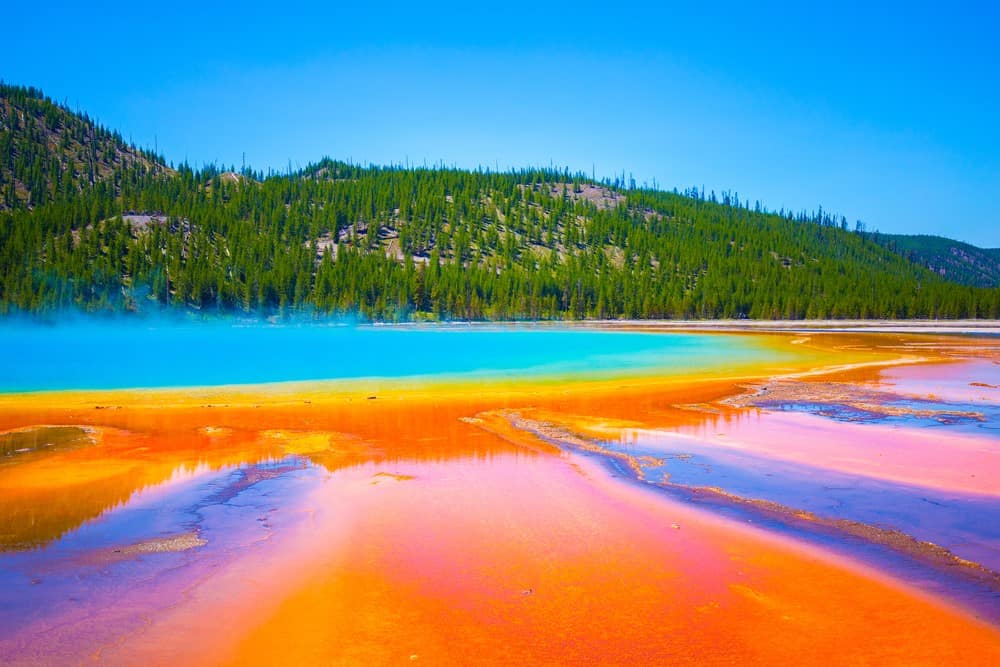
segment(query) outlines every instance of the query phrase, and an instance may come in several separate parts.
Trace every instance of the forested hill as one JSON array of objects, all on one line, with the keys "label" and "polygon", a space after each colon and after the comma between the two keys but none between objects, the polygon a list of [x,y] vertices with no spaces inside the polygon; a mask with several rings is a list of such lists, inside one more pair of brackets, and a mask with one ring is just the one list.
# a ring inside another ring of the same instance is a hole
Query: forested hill
[{"label": "forested hill", "polygon": [[947,279],[967,285],[983,287],[1000,287],[1000,248],[986,249],[939,236],[919,235],[901,235],[881,234],[874,237],[878,242],[913,262],[923,265]]},{"label": "forested hill", "polygon": [[[149,153],[135,152],[141,159],[105,160],[112,176],[85,180],[76,187],[51,188],[64,164],[63,149],[49,141],[20,143],[18,150],[43,152],[51,165],[46,178],[25,180],[25,200],[37,203],[0,212],[0,308],[4,312],[82,310],[150,310],[166,307],[216,312],[293,313],[352,313],[376,319],[669,318],[1000,317],[1000,290],[960,286],[894,253],[825,213],[795,216],[768,212],[735,197],[641,189],[552,170],[506,172],[364,167],[326,160],[295,173],[274,175],[182,166],[166,171]],[[1,104],[20,117],[40,96],[7,93]],[[101,153],[92,141],[121,143],[95,130],[78,142],[85,154]]]},{"label": "forested hill", "polygon": [[161,161],[152,152],[138,149],[126,143],[118,133],[107,130],[84,115],[73,113],[66,106],[55,103],[37,89],[7,85],[0,81],[0,209],[31,207],[105,183],[114,190],[127,171],[165,171]]}]

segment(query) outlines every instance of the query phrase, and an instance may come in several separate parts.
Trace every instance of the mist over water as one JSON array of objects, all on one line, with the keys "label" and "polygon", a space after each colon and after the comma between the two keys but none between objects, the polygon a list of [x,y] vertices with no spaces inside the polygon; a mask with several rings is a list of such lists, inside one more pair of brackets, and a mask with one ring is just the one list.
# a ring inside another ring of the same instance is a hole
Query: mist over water
[{"label": "mist over water", "polygon": [[5,361],[0,371],[0,392],[78,389],[98,389],[209,386],[277,382],[372,378],[459,377],[509,378],[521,375],[557,377],[583,375],[599,377],[657,371],[712,370],[779,357],[777,353],[750,338],[712,335],[610,331],[587,327],[443,325],[382,326],[347,323],[269,323],[223,319],[196,321],[173,319],[147,319],[143,320],[74,318],[51,326],[21,321],[0,325],[0,345]]}]

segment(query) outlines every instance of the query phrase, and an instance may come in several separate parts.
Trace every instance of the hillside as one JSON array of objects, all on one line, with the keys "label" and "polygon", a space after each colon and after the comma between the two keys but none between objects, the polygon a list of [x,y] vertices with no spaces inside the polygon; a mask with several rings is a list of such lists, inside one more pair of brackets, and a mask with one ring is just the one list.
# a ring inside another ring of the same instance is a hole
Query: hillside
[{"label": "hillside", "polygon": [[[24,198],[40,204],[0,213],[0,311],[53,311],[68,307],[89,310],[146,310],[166,307],[225,312],[286,313],[352,313],[375,319],[748,318],[1000,317],[1000,289],[979,289],[954,284],[853,232],[829,216],[777,214],[732,197],[637,189],[550,169],[508,172],[362,167],[326,159],[297,173],[268,176],[180,166],[175,173],[158,167],[146,157],[113,166],[110,178],[61,190],[62,196],[39,195],[29,179]],[[23,143],[25,153],[43,150],[50,160],[76,160],[48,142]],[[2,100],[19,115],[23,96]],[[84,140],[85,155],[100,151]]]},{"label": "hillside", "polygon": [[937,236],[921,235],[899,235],[881,234],[875,239],[881,244],[909,260],[926,267],[946,279],[966,285],[981,287],[1000,287],[1000,248],[985,249],[961,242]]},{"label": "hillside", "polygon": [[64,106],[55,103],[36,89],[8,85],[0,82],[0,209],[32,207],[79,192],[84,188],[108,181],[115,185],[125,172],[139,170],[168,171],[154,154],[126,144],[117,132],[112,132],[93,122],[85,115],[75,114]]}]

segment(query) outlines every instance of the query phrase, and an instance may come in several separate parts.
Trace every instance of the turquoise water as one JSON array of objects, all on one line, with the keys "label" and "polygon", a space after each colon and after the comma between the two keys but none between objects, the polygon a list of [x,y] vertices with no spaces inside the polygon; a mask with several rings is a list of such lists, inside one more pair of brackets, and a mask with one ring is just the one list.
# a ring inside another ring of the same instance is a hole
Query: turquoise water
[{"label": "turquoise water", "polygon": [[56,390],[210,386],[343,379],[471,376],[491,377],[591,375],[600,376],[654,372],[659,368],[675,371],[717,369],[772,359],[778,362],[780,354],[749,337],[670,333],[648,333],[547,326],[417,326],[277,325],[228,322],[146,324],[142,322],[78,322],[52,326],[12,323],[0,326],[0,392]]}]

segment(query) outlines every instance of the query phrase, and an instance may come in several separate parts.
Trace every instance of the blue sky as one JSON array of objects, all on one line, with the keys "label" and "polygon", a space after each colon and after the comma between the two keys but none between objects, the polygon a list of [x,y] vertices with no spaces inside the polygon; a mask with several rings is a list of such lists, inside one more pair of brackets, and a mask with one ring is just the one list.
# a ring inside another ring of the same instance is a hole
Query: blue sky
[{"label": "blue sky", "polygon": [[774,209],[828,209],[886,232],[942,234],[984,246],[1000,247],[1000,218],[993,200],[1000,191],[1000,50],[994,31],[1000,23],[999,3],[727,3],[592,4],[580,3],[376,3],[269,4],[173,2],[150,8],[131,3],[14,4],[3,9],[5,27],[0,79],[35,86],[177,162],[247,164],[263,170],[302,166],[326,156],[360,162],[515,167],[549,164],[609,177],[623,173],[664,188],[729,190]]}]

